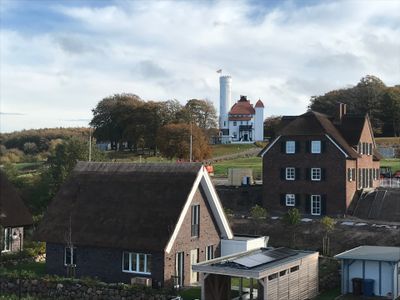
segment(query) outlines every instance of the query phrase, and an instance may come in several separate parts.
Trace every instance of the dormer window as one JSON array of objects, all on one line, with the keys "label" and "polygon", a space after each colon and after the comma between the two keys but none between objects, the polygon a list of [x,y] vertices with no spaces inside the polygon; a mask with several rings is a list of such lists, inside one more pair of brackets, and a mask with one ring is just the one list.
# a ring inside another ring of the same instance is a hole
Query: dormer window
[{"label": "dormer window", "polygon": [[311,141],[311,153],[316,154],[320,154],[321,152],[321,141],[317,140],[315,141]]},{"label": "dormer window", "polygon": [[296,151],[296,145],[295,141],[286,141],[286,145],[285,149],[286,154],[294,154]]}]

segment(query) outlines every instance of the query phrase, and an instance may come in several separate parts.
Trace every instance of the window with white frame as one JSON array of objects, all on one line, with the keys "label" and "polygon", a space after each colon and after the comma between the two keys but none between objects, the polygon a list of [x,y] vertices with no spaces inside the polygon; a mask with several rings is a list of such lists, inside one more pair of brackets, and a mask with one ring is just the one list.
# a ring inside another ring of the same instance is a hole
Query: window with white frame
[{"label": "window with white frame", "polygon": [[311,195],[311,214],[314,215],[321,215],[321,195]]},{"label": "window with white frame", "polygon": [[194,237],[198,237],[199,235],[199,229],[200,211],[200,206],[198,205],[195,205],[191,206],[191,236]]},{"label": "window with white frame", "polygon": [[288,180],[295,180],[295,168],[291,167],[289,167],[285,169],[285,179]]},{"label": "window with white frame", "polygon": [[320,154],[321,152],[321,141],[317,140],[319,141],[311,141],[311,153],[316,154]]},{"label": "window with white frame", "polygon": [[214,258],[214,246],[212,245],[210,245],[206,247],[206,260],[210,260]]},{"label": "window with white frame", "polygon": [[285,197],[286,206],[295,206],[295,194],[286,194]]},{"label": "window with white frame", "polygon": [[237,122],[235,120],[233,123],[233,126],[237,126]]},{"label": "window with white frame", "polygon": [[65,247],[64,258],[64,262],[65,266],[76,266],[76,247]]},{"label": "window with white frame", "polygon": [[149,254],[140,253],[128,252],[123,252],[122,259],[122,268],[123,272],[136,273],[147,274],[151,274],[151,255]]},{"label": "window with white frame", "polygon": [[286,141],[285,149],[287,154],[292,154],[296,152],[296,145],[295,141]]},{"label": "window with white frame", "polygon": [[320,181],[321,179],[321,168],[311,168],[311,180],[314,181]]},{"label": "window with white frame", "polygon": [[11,228],[7,227],[8,228],[4,228],[4,235],[3,237],[4,241],[3,245],[3,249],[0,248],[0,250],[5,251],[10,251],[11,249],[11,244],[12,240],[11,233]]}]

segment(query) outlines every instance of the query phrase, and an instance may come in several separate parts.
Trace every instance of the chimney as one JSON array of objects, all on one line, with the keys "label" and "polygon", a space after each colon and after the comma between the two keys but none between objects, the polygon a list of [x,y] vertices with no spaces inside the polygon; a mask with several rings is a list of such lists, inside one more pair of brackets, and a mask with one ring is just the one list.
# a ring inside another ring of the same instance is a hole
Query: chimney
[{"label": "chimney", "polygon": [[239,102],[240,101],[242,102],[247,101],[247,96],[242,95],[241,94]]},{"label": "chimney", "polygon": [[335,122],[340,124],[344,115],[346,115],[347,111],[347,108],[345,103],[338,102],[337,105],[336,109]]}]

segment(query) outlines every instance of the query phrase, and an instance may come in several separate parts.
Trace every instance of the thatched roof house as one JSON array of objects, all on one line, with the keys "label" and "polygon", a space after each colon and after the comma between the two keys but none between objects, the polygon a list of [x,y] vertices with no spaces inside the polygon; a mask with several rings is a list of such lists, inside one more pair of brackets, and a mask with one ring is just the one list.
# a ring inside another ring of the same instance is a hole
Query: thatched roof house
[{"label": "thatched roof house", "polygon": [[[36,239],[47,242],[47,260],[49,273],[63,274],[65,257],[59,254],[70,241],[77,249],[77,274],[84,276],[96,276],[108,281],[112,280],[125,281],[130,280],[136,274],[123,274],[129,272],[121,268],[124,253],[140,253],[152,256],[153,271],[145,275],[160,283],[170,279],[175,271],[175,265],[167,267],[165,263],[166,257],[175,259],[175,253],[200,248],[202,253],[208,243],[212,243],[217,250],[220,237],[231,238],[232,234],[218,198],[207,172],[201,164],[147,164],[79,162],[48,208],[47,212],[36,233]],[[190,236],[193,223],[193,213],[197,214],[197,221],[200,231],[196,237]],[[107,272],[103,272],[104,266],[103,256],[112,257],[116,261],[108,261],[109,266]],[[90,257],[85,257],[85,264],[80,263],[79,255],[84,252],[91,252]],[[100,260],[102,265],[97,269],[92,265],[99,265]],[[161,266],[155,266],[156,257]],[[190,208],[197,205],[200,210]],[[141,273],[131,269],[130,273]],[[93,259],[92,264],[87,261]],[[70,233],[71,239],[67,241]],[[207,230],[207,235],[202,232]]]},{"label": "thatched roof house", "polygon": [[18,227],[30,225],[33,223],[31,214],[23,202],[17,191],[7,178],[6,174],[0,170],[0,224],[4,227]]}]

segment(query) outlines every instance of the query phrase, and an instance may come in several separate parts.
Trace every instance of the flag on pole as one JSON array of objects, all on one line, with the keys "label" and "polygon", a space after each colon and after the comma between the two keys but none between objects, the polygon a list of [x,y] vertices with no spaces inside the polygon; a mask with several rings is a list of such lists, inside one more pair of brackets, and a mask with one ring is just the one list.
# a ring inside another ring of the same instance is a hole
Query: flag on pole
[{"label": "flag on pole", "polygon": [[217,70],[216,72],[221,74],[222,73],[222,69]]}]

